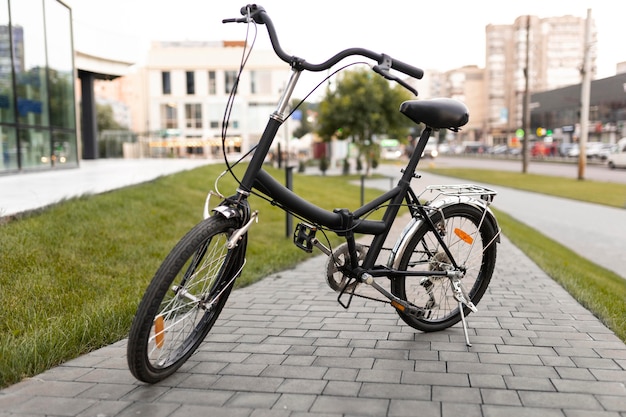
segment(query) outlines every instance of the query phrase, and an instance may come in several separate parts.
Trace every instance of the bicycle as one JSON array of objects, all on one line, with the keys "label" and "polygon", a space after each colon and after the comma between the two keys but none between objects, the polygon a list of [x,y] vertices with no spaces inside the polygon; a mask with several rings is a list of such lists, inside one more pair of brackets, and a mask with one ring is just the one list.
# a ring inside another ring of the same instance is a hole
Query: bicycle
[{"label": "bicycle", "polygon": [[[495,265],[500,229],[489,205],[496,194],[494,190],[474,185],[430,186],[417,195],[410,186],[411,180],[420,176],[415,171],[432,131],[446,128],[456,132],[470,119],[467,107],[460,102],[450,99],[409,100],[401,104],[400,111],[414,122],[425,126],[396,186],[389,191],[353,211],[347,209],[325,210],[300,197],[269,175],[262,167],[278,129],[286,118],[287,106],[302,71],[326,71],[348,56],[362,56],[377,62],[371,69],[385,78],[397,82],[417,95],[416,90],[389,70],[394,69],[418,80],[424,75],[421,69],[363,48],[345,49],[319,65],[283,52],[273,24],[264,8],[250,4],[241,9],[242,18],[224,19],[223,23],[238,22],[266,26],[275,54],[292,67],[290,77],[258,143],[234,194],[228,198],[213,190],[207,197],[203,220],[190,230],[174,247],[155,274],[139,305],[130,330],[127,349],[127,360],[130,371],[140,382],[155,383],[171,375],[194,353],[216,322],[244,265],[249,231],[258,218],[258,212],[251,209],[248,200],[249,195],[259,195],[301,220],[294,232],[294,245],[308,252],[316,248],[328,256],[326,279],[330,287],[339,294],[336,300],[347,309],[354,296],[370,297],[359,292],[361,288],[372,288],[381,301],[390,304],[407,325],[424,332],[441,331],[462,321],[466,344],[470,346],[465,315],[477,311],[476,306],[488,287]],[[392,249],[384,248],[383,244],[402,206],[407,207],[411,218]],[[319,231],[335,233],[346,241],[333,250],[322,243],[315,235]],[[390,252],[387,264],[376,264],[383,249]],[[369,214],[379,209],[383,210],[382,220],[368,219]],[[211,210],[209,201],[212,195],[219,195],[220,203]],[[358,242],[356,236],[371,236],[368,246]],[[430,201],[421,202],[426,194],[435,195]],[[227,172],[232,172],[224,150]],[[246,64],[243,58],[240,74]]]}]

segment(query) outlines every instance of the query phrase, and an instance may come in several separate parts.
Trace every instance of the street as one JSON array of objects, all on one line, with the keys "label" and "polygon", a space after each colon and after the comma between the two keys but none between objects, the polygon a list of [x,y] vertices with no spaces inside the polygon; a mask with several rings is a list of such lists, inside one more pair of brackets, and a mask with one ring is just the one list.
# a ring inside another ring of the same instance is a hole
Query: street
[{"label": "street", "polygon": [[[487,157],[443,156],[432,160],[424,159],[419,163],[422,167],[432,164],[438,168],[464,167],[471,168],[522,172],[522,164],[521,160],[509,159],[495,159]],[[535,174],[556,176],[576,179],[578,176],[578,165],[577,161],[567,162],[559,162],[537,161],[531,160],[528,165],[528,173]],[[606,164],[594,163],[585,165],[584,178],[588,180],[607,182],[614,182],[626,184],[626,170],[622,169],[609,169]]]}]

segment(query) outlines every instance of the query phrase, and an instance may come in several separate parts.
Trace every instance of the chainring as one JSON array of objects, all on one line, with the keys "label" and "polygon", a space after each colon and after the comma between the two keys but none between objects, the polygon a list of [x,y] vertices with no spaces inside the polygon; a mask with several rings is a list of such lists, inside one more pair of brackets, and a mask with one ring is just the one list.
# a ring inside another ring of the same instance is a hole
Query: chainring
[{"label": "chainring", "polygon": [[[355,279],[350,282],[350,279],[340,270],[344,266],[350,264],[350,256],[347,243],[344,243],[335,249],[332,254],[328,259],[326,267],[327,274],[326,279],[330,288],[337,292],[345,291],[348,292],[353,292],[358,283]],[[359,265],[361,263],[365,256],[367,250],[365,246],[357,243],[355,248],[357,253]]]}]

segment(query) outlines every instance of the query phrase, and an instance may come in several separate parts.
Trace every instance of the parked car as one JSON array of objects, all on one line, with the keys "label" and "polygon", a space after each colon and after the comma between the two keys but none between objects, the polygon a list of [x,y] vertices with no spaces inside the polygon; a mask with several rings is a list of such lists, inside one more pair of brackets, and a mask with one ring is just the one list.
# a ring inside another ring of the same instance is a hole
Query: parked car
[{"label": "parked car", "polygon": [[[586,145],[586,157],[589,159],[596,159],[605,160],[610,152],[610,145],[605,144],[601,142],[588,142]],[[609,152],[606,152],[608,148]]]},{"label": "parked car", "polygon": [[439,155],[438,146],[438,142],[436,138],[431,138],[427,144],[426,145],[424,150],[422,154],[422,157],[431,158],[435,158]]},{"label": "parked car", "polygon": [[621,168],[626,168],[626,142],[623,138],[618,146],[618,151],[609,155],[607,159],[607,164],[610,169]]},{"label": "parked car", "polygon": [[580,153],[579,145],[577,144],[572,144],[572,145],[567,151],[566,156],[571,157],[578,157]]},{"label": "parked car", "polygon": [[577,147],[578,145],[573,143],[567,142],[563,142],[558,146],[559,155],[563,157],[570,156],[569,153],[571,149],[575,148],[577,153],[578,148]]},{"label": "parked car", "polygon": [[489,149],[489,153],[492,154],[497,155],[501,155],[508,154],[509,152],[509,147],[506,145],[496,145]]}]

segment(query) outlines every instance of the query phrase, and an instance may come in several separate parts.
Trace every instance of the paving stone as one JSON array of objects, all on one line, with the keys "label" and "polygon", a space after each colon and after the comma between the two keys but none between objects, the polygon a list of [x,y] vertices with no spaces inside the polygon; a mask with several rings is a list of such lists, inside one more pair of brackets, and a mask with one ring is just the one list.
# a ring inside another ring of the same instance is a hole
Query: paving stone
[{"label": "paving stone", "polygon": [[315,399],[310,411],[314,413],[332,413],[352,415],[356,415],[379,416],[386,415],[389,405],[389,400],[384,399],[355,398],[331,396],[320,396]]},{"label": "paving stone", "polygon": [[421,417],[441,417],[442,415],[441,407],[442,407],[441,403],[432,401],[406,400],[400,400],[392,399],[389,406],[389,411],[387,415],[390,417],[413,417],[417,415]]},{"label": "paving stone", "polygon": [[479,312],[468,317],[473,347],[467,348],[460,324],[440,332],[422,333],[404,324],[393,310],[377,302],[355,299],[350,310],[343,309],[318,273],[324,266],[323,257],[313,257],[291,270],[272,275],[253,285],[233,292],[216,327],[189,361],[174,375],[158,384],[148,385],[134,380],[125,366],[126,339],[0,391],[0,417],[22,417],[52,415],[76,417],[135,417],[142,414],[157,417],[240,417],[354,417],[358,416],[515,417],[626,417],[626,345],[537,268],[503,237],[494,279],[479,306]]}]

